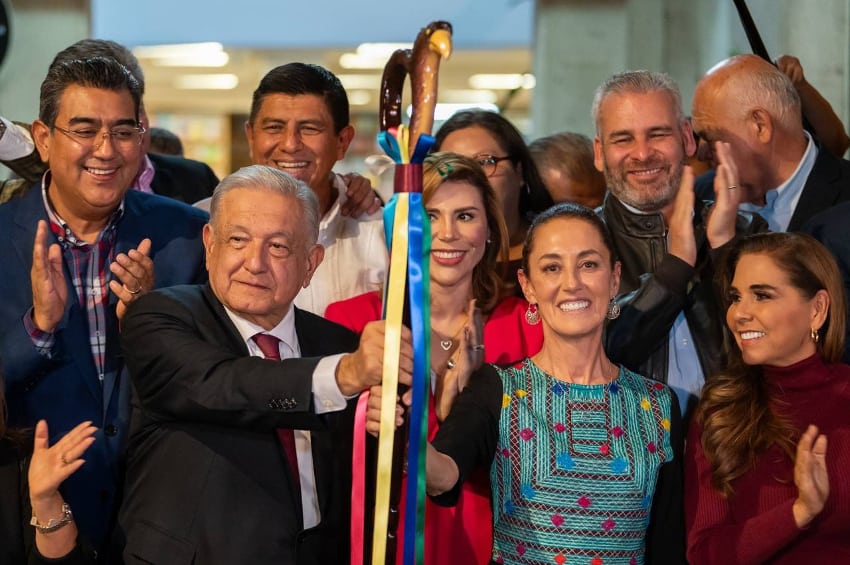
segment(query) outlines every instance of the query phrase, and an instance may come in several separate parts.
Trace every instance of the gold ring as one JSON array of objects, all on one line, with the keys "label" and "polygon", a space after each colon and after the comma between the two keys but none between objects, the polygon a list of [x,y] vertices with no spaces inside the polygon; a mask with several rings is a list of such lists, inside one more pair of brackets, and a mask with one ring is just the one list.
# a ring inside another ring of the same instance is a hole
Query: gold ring
[{"label": "gold ring", "polygon": [[732,185],[727,188],[730,190],[735,189],[739,187],[736,185]]},{"label": "gold ring", "polygon": [[126,285],[124,286],[130,294],[135,295],[139,294],[140,293],[142,289],[141,284],[137,289],[133,290],[132,290],[126,287]]},{"label": "gold ring", "polygon": [[64,452],[60,457],[61,462],[66,466],[70,464],[70,463],[66,458]]}]

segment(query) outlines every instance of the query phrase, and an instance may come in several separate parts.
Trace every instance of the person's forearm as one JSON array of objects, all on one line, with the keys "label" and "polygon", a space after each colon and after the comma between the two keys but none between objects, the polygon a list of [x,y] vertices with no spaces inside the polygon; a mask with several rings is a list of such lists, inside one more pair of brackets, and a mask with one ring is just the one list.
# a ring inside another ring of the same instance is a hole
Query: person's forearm
[{"label": "person's forearm", "polygon": [[826,150],[835,156],[841,157],[850,146],[850,139],[843,124],[829,103],[810,83],[807,82],[797,87],[800,96],[803,114],[811,125],[817,139]]},{"label": "person's forearm", "polygon": [[431,496],[437,496],[451,490],[457,483],[459,479],[459,470],[454,460],[450,457],[438,451],[429,443],[426,459],[426,487],[427,493]]},{"label": "person's forearm", "polygon": [[[73,550],[76,545],[78,532],[75,522],[71,521],[70,523],[52,532],[44,533],[35,528],[35,541],[38,551],[43,557],[52,559],[64,557]],[[63,516],[62,508],[64,501],[58,494],[47,500],[31,500],[33,515],[37,517],[39,524],[46,525],[51,519],[58,520]]]}]

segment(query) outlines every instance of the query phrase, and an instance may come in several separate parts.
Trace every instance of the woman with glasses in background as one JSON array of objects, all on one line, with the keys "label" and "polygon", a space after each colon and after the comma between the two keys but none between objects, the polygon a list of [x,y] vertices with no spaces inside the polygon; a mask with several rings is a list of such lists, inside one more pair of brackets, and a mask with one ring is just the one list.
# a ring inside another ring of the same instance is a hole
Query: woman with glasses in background
[{"label": "woman with glasses in background", "polygon": [[547,192],[522,135],[510,121],[495,112],[482,110],[469,110],[456,113],[443,123],[436,135],[435,151],[449,151],[472,158],[481,165],[500,203],[509,235],[509,252],[503,276],[504,280],[521,295],[517,285],[516,271],[520,267],[523,242],[530,223],[534,216],[553,205],[553,201]]}]

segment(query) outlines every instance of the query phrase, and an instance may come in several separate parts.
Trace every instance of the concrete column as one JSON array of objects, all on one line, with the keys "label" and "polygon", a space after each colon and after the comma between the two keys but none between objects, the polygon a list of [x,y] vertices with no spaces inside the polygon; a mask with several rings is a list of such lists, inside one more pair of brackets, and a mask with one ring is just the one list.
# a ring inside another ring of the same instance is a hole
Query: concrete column
[{"label": "concrete column", "polygon": [[[7,0],[12,12],[10,44],[6,59],[0,71],[0,114],[10,119],[26,122],[30,122],[37,118],[40,86],[50,63],[57,52],[78,40],[89,36],[89,0]],[[0,178],[6,178],[9,171],[0,165]]]},{"label": "concrete column", "polygon": [[[594,132],[590,111],[593,93],[600,82],[612,74],[629,69],[663,70],[671,74],[681,87],[685,111],[689,113],[694,86],[699,78],[714,64],[734,54],[751,51],[733,4],[727,0],[536,0],[533,69],[538,82],[533,95],[530,138],[565,130],[576,131],[592,136]],[[748,0],[748,5],[771,56],[789,53],[800,58],[808,79],[831,103],[846,125],[850,125],[850,0]]]}]

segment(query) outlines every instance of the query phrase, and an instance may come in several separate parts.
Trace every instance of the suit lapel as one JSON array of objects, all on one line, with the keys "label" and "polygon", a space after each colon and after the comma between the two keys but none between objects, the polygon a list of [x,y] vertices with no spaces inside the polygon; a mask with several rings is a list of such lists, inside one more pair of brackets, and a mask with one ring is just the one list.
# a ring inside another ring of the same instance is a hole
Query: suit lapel
[{"label": "suit lapel", "polygon": [[[62,332],[63,336],[59,340],[63,346],[62,354],[72,357],[79,374],[92,396],[100,403],[103,398],[101,386],[97,378],[93,378],[96,373],[89,342],[85,313],[79,304],[76,290],[73,286],[71,272],[63,259],[63,270],[66,284],[67,298],[62,319],[57,327],[57,332]],[[31,296],[32,290],[29,274],[32,268],[32,254],[38,220],[48,221],[42,197],[41,182],[34,185],[24,196],[15,218],[17,232],[13,238],[14,244],[24,270],[25,284]],[[48,246],[58,242],[56,236],[49,230]]]},{"label": "suit lapel", "polygon": [[818,212],[830,207],[838,201],[841,187],[838,183],[841,173],[839,165],[835,158],[831,157],[825,149],[819,148],[815,163],[807,179],[789,224],[788,231],[798,231],[805,222]]}]

